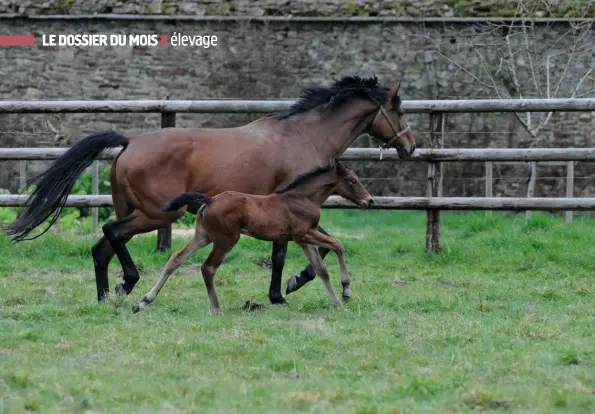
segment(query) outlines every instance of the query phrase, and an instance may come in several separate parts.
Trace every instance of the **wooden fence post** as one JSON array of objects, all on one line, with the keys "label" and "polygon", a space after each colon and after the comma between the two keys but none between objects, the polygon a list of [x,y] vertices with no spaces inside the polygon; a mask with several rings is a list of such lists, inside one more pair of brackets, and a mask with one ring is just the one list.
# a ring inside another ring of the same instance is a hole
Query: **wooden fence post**
[{"label": "wooden fence post", "polygon": [[[566,192],[566,198],[573,198],[574,176],[574,161],[568,161],[567,164],[567,169]],[[566,224],[570,226],[572,225],[573,217],[573,211],[566,211]]]},{"label": "wooden fence post", "polygon": [[19,160],[19,171],[20,187],[20,191],[26,192],[25,191],[25,190],[27,186],[27,163],[25,160],[21,160],[20,162]]},{"label": "wooden fence post", "polygon": [[[485,163],[485,196],[489,198],[493,196],[493,162],[489,161]],[[492,216],[492,212],[493,211],[490,210],[486,211],[486,216]]]},{"label": "wooden fence post", "polygon": [[[167,225],[169,226],[159,229],[158,228],[157,241],[157,251],[164,252],[169,249],[171,249],[172,241],[172,229],[171,225]],[[175,127],[175,122],[176,114],[173,112],[163,112],[161,118],[161,128]]]},{"label": "wooden fence post", "polygon": [[[427,214],[426,239],[426,248],[427,252],[438,253],[440,250],[440,210],[436,209],[428,209]],[[430,148],[433,149],[443,148],[444,140],[445,119],[446,115],[443,113],[430,113]],[[429,162],[428,168],[427,197],[442,197],[442,164],[439,162]]]},{"label": "wooden fence post", "polygon": [[[99,195],[99,161],[94,161],[92,165],[92,195]],[[92,234],[96,234],[98,230],[99,207],[92,207],[92,226],[91,230]]]}]

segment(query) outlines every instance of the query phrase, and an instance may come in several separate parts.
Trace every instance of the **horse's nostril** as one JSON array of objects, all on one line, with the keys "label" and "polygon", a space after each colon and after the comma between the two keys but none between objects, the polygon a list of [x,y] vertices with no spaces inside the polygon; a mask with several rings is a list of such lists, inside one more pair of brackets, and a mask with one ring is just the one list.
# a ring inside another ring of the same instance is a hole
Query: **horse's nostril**
[{"label": "horse's nostril", "polygon": [[374,204],[374,200],[372,199],[370,199],[368,203],[369,205],[373,205]]}]

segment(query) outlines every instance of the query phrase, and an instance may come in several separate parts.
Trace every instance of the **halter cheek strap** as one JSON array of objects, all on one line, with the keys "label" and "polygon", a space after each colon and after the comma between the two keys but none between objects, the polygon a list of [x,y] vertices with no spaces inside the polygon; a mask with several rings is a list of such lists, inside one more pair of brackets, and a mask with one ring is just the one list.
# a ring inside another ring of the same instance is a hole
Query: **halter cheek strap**
[{"label": "halter cheek strap", "polygon": [[393,131],[394,135],[382,146],[384,149],[388,149],[394,141],[404,135],[412,129],[407,124],[407,127],[399,132],[397,132],[397,129],[394,124],[388,116],[383,106],[379,106],[379,109],[375,116],[371,126],[372,130],[373,129],[380,115],[382,114],[386,120]]}]

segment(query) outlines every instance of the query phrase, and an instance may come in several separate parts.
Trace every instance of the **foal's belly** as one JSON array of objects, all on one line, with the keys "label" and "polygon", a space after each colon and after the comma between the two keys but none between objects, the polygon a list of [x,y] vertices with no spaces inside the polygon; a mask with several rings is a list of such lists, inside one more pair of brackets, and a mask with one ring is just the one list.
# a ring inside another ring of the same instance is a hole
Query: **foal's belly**
[{"label": "foal's belly", "polygon": [[291,234],[262,231],[255,232],[255,231],[244,228],[240,230],[241,234],[263,241],[277,241],[281,242],[293,240]]}]

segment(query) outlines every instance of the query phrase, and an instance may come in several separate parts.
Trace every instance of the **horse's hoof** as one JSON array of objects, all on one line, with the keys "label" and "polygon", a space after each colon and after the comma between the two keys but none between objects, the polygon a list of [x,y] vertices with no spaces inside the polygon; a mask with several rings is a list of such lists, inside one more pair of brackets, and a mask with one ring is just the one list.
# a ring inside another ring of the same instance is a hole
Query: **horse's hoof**
[{"label": "horse's hoof", "polygon": [[297,276],[294,275],[289,279],[287,283],[286,294],[287,295],[297,290]]},{"label": "horse's hoof", "polygon": [[136,313],[143,309],[142,308],[138,302],[137,304],[133,305],[132,310],[133,313]]},{"label": "horse's hoof", "polygon": [[269,297],[271,304],[276,305],[282,305],[287,304],[287,302],[283,296],[281,295],[277,296],[269,296]]},{"label": "horse's hoof", "polygon": [[342,297],[343,301],[347,303],[348,302],[350,301],[350,296],[342,295]]},{"label": "horse's hoof", "polygon": [[123,286],[123,284],[117,284],[115,287],[115,294],[118,296],[127,296],[128,294],[125,290]]}]

